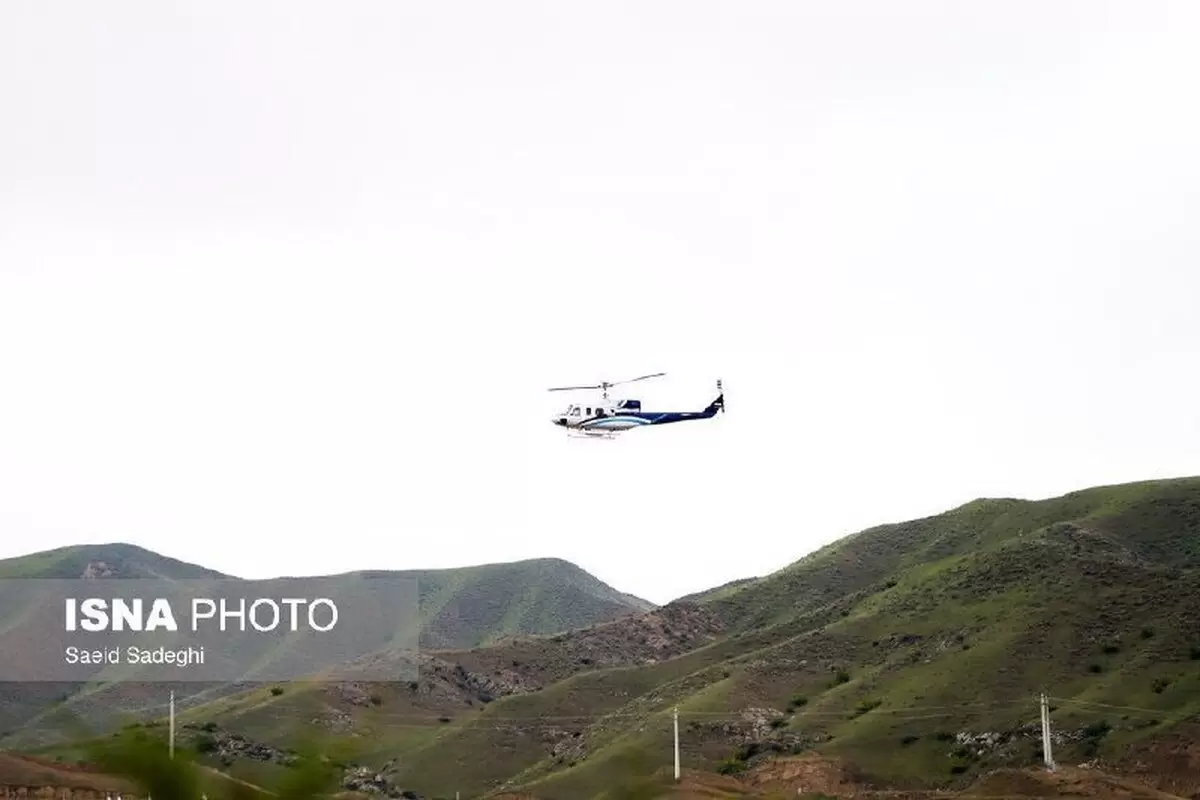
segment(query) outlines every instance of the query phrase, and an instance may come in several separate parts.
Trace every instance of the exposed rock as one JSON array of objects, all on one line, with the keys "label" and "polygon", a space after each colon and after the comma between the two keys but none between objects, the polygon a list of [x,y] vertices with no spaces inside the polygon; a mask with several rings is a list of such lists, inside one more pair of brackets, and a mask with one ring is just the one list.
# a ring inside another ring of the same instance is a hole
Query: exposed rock
[{"label": "exposed rock", "polygon": [[338,709],[329,709],[323,716],[315,717],[310,720],[312,724],[338,732],[347,732],[354,728],[354,719],[352,715],[345,711]]},{"label": "exposed rock", "polygon": [[373,693],[367,691],[362,683],[354,682],[336,683],[332,688],[332,692],[338,699],[360,707],[367,707],[373,705]]},{"label": "exposed rock", "polygon": [[81,574],[80,578],[89,579],[111,577],[115,574],[116,569],[105,562],[101,561],[89,562]]},{"label": "exposed rock", "polygon": [[182,730],[189,732],[191,740],[198,742],[207,736],[211,741],[211,747],[205,747],[206,751],[224,760],[246,759],[263,762],[272,762],[286,765],[295,762],[295,754],[262,743],[253,741],[240,734],[228,732],[210,723],[206,724],[187,723],[182,726]]},{"label": "exposed rock", "polygon": [[753,740],[760,740],[770,737],[773,730],[772,722],[777,719],[781,719],[785,717],[784,713],[775,709],[767,708],[748,708],[741,711],[741,716],[750,726],[749,734]]},{"label": "exposed rock", "polygon": [[414,791],[404,789],[396,784],[391,777],[394,772],[394,761],[389,761],[380,770],[375,770],[369,767],[360,765],[353,765],[346,768],[342,782],[342,786],[344,790],[396,798],[406,798],[410,800],[421,800],[422,796]]}]

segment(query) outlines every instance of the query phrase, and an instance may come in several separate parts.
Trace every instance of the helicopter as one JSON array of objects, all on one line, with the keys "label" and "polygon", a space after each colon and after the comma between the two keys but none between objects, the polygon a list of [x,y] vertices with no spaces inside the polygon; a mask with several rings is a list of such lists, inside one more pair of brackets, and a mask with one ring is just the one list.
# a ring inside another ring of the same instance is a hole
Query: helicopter
[{"label": "helicopter", "polygon": [[615,435],[631,429],[688,421],[713,418],[725,409],[722,382],[717,380],[717,397],[703,411],[643,411],[640,400],[632,399],[611,400],[609,396],[609,389],[616,386],[663,376],[667,373],[656,373],[613,383],[605,381],[594,385],[555,387],[548,390],[553,392],[601,390],[601,400],[583,404],[572,404],[551,419],[553,424],[566,429],[568,435],[586,438],[598,438],[613,439]]}]

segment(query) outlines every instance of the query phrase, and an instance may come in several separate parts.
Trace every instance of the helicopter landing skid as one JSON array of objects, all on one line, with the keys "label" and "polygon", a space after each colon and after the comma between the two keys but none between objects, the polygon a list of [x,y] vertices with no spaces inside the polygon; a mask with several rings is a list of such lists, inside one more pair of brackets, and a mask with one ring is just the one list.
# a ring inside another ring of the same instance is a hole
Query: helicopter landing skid
[{"label": "helicopter landing skid", "polygon": [[617,437],[613,432],[584,433],[571,431],[566,435],[570,438],[585,439],[600,439],[613,440]]}]

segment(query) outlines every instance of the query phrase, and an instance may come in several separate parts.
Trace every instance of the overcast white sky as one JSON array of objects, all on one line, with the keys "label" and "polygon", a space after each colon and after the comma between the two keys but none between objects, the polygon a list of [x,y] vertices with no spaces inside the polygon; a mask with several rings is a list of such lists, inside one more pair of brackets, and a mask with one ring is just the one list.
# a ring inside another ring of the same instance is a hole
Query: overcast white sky
[{"label": "overcast white sky", "polygon": [[[568,558],[620,589],[657,601],[783,566],[830,540],[873,524],[934,513],[981,496],[1047,497],[1091,485],[1199,473],[1200,119],[1195,101],[1200,5],[1188,2],[725,2],[577,3],[221,2],[4,0],[0,15],[0,557],[79,542],[126,541],[246,577],[381,568],[441,567],[545,556]],[[547,394],[549,385],[619,379],[662,369],[669,377],[636,387],[647,407],[702,409],[723,377],[730,413],[714,422],[636,431],[615,442],[565,440],[548,417],[568,396]]]}]

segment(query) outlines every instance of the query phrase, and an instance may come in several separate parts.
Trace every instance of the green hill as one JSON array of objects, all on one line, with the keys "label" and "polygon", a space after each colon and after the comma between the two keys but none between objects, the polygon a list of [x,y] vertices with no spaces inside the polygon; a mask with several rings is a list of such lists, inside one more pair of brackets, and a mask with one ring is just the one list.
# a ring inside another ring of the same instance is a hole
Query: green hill
[{"label": "green hill", "polygon": [[79,545],[38,552],[23,556],[0,560],[0,578],[37,578],[70,579],[90,577],[97,578],[187,580],[211,578],[218,579],[231,577],[214,570],[170,558],[131,544],[112,543],[95,545]]},{"label": "green hill", "polygon": [[[315,686],[253,692],[189,711],[189,719],[264,742],[285,743],[301,723],[371,742],[369,757],[387,767],[397,784],[431,797],[518,790],[549,798],[588,798],[610,787],[614,768],[636,754],[649,754],[653,768],[671,764],[671,707],[679,706],[682,756],[686,767],[738,773],[762,759],[793,753],[821,754],[848,760],[863,780],[889,786],[965,785],[993,767],[1035,765],[1041,760],[1038,694],[1051,697],[1056,757],[1063,764],[1100,759],[1128,768],[1195,741],[1200,702],[1200,478],[1095,488],[1044,501],[979,500],[935,517],[873,528],[833,544],[775,573],[642,614],[563,633],[429,655],[415,685]],[[227,759],[233,771],[254,767],[243,759]]]},{"label": "green hill", "polygon": [[655,608],[650,602],[617,591],[575,565],[561,559],[546,558],[452,569],[355,573],[369,576],[383,574],[414,578],[418,583],[423,624],[422,649],[475,647],[514,635],[554,633],[584,626],[630,613]]},{"label": "green hill", "polygon": [[[419,592],[420,642],[422,650],[476,647],[508,636],[558,632],[653,608],[649,602],[619,592],[575,565],[557,558],[438,570],[370,571],[347,573],[344,577],[391,575],[416,579]],[[133,714],[160,712],[169,689],[175,689],[180,707],[217,698],[242,689],[228,684],[185,683],[169,687],[158,684],[130,683],[85,686],[50,682],[42,683],[0,684],[0,741],[10,746],[25,739],[14,737],[19,728],[23,737],[55,738],[68,723],[81,721],[95,727],[114,717],[114,708]],[[65,578],[194,580],[231,578],[213,570],[172,559],[133,545],[119,543],[68,547],[0,561],[0,578]],[[0,624],[20,613],[20,609],[3,609]]]}]

